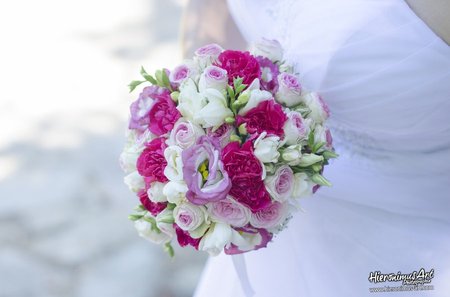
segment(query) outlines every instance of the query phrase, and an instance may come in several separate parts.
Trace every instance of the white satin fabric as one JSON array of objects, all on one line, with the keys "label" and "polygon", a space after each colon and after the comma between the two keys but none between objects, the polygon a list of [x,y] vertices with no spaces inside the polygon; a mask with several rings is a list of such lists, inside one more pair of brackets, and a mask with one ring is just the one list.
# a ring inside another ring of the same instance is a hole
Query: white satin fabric
[{"label": "white satin fabric", "polygon": [[[285,56],[301,74],[304,87],[321,93],[331,108],[330,126],[340,158],[326,168],[325,175],[333,183],[333,187],[320,189],[315,196],[302,201],[303,213],[297,213],[288,227],[267,248],[244,255],[249,280],[257,297],[291,297],[434,296],[450,296],[450,48],[419,19],[403,0],[277,0],[229,0],[229,6],[238,25],[247,41],[252,42],[262,37],[278,39],[285,49]],[[209,260],[195,297],[244,296],[240,282],[230,256],[221,255]],[[368,283],[369,272],[378,271],[385,273],[410,273],[423,267],[427,270],[434,269],[433,291],[370,293],[368,288],[384,286],[397,286],[401,283]]]}]

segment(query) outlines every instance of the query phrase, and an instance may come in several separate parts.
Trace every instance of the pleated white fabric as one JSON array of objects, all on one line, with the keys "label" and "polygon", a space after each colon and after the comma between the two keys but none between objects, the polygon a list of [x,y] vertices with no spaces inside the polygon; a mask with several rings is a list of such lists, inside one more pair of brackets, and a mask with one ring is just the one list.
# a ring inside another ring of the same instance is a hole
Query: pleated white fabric
[{"label": "pleated white fabric", "polygon": [[[336,296],[450,296],[450,48],[419,19],[403,0],[297,0],[229,0],[229,6],[236,21],[245,38],[251,43],[262,37],[278,39],[285,49],[285,58],[295,65],[301,76],[305,88],[319,91],[330,106],[332,115],[330,122],[336,149],[341,157],[325,169],[325,176],[334,183],[332,188],[321,188],[315,196],[302,201],[303,213],[298,213],[283,232],[265,249],[245,254],[248,277],[257,297],[293,296],[297,297]],[[231,256],[220,255],[209,260],[195,296],[244,296]],[[367,280],[371,271],[386,273],[410,273],[423,267],[427,270],[434,269],[435,273],[432,283],[434,290],[405,292],[370,293],[369,288],[384,286],[397,286],[401,283],[372,284]]]}]

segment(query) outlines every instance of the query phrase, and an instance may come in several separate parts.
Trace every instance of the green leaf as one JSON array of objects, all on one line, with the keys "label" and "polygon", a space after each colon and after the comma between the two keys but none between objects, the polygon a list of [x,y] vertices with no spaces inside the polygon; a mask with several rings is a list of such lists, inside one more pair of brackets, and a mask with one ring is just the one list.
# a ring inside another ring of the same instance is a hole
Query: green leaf
[{"label": "green leaf", "polygon": [[241,84],[237,87],[235,87],[235,91],[236,89],[235,93],[238,94],[242,92],[247,86],[246,84]]},{"label": "green leaf", "polygon": [[145,207],[141,204],[137,206],[133,209],[136,211],[141,212],[146,211]]},{"label": "green leaf", "polygon": [[176,204],[174,203],[168,203],[167,207],[165,207],[169,210],[173,210],[176,206]]},{"label": "green leaf", "polygon": [[172,224],[174,223],[174,219],[173,217],[171,218],[167,218],[159,219],[158,221],[162,223]]},{"label": "green leaf", "polygon": [[234,103],[235,95],[235,93],[232,87],[228,85],[227,86],[227,90],[229,95],[232,100],[231,104]]},{"label": "green leaf", "polygon": [[143,217],[142,219],[146,221],[151,224],[151,229],[156,232],[159,233],[161,233],[161,230],[157,227],[156,220],[154,218],[150,217]]},{"label": "green leaf", "polygon": [[163,86],[167,87],[170,91],[172,91],[172,87],[171,86],[170,81],[165,70],[162,70],[162,78]]},{"label": "green leaf", "polygon": [[311,130],[308,137],[308,146],[312,149],[314,145],[314,130]]},{"label": "green leaf", "polygon": [[136,214],[131,214],[133,215],[129,215],[128,218],[128,219],[132,221],[136,221],[142,218],[143,218],[144,215]]},{"label": "green leaf", "polygon": [[315,153],[327,143],[325,142],[318,142],[320,143],[315,143],[312,148],[312,152]]},{"label": "green leaf", "polygon": [[130,82],[128,86],[129,87],[129,91],[130,93],[133,92],[136,87],[145,82],[146,81],[133,80],[135,81]]},{"label": "green leaf", "polygon": [[154,85],[157,85],[158,84],[155,78],[146,72],[143,66],[141,66],[141,70],[140,73],[144,78],[145,79]]}]

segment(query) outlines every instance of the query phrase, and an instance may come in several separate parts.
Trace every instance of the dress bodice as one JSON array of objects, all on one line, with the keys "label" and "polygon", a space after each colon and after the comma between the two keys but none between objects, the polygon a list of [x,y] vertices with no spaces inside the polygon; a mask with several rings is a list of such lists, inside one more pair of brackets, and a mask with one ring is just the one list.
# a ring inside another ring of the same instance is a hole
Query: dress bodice
[{"label": "dress bodice", "polygon": [[[428,164],[430,155],[437,155],[432,159],[450,158],[450,47],[430,30],[403,0],[345,0],[304,1],[284,0],[278,1],[262,0],[229,0],[230,8],[239,27],[249,43],[262,37],[278,39],[285,50],[285,58],[295,64],[306,88],[319,91],[330,106],[332,115],[330,123],[338,151],[389,160],[403,157],[421,159],[418,168]],[[449,171],[450,162],[439,161],[432,167],[440,172]]]}]

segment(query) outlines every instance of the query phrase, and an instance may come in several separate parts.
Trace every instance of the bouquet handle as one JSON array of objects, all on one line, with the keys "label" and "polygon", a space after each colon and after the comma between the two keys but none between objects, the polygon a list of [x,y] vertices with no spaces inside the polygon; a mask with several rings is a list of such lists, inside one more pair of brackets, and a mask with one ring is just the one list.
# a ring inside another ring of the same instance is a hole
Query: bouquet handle
[{"label": "bouquet handle", "polygon": [[240,284],[245,296],[248,297],[253,297],[255,294],[250,282],[249,279],[246,266],[245,258],[244,254],[238,254],[236,255],[232,255],[232,261],[237,274],[239,279]]}]

